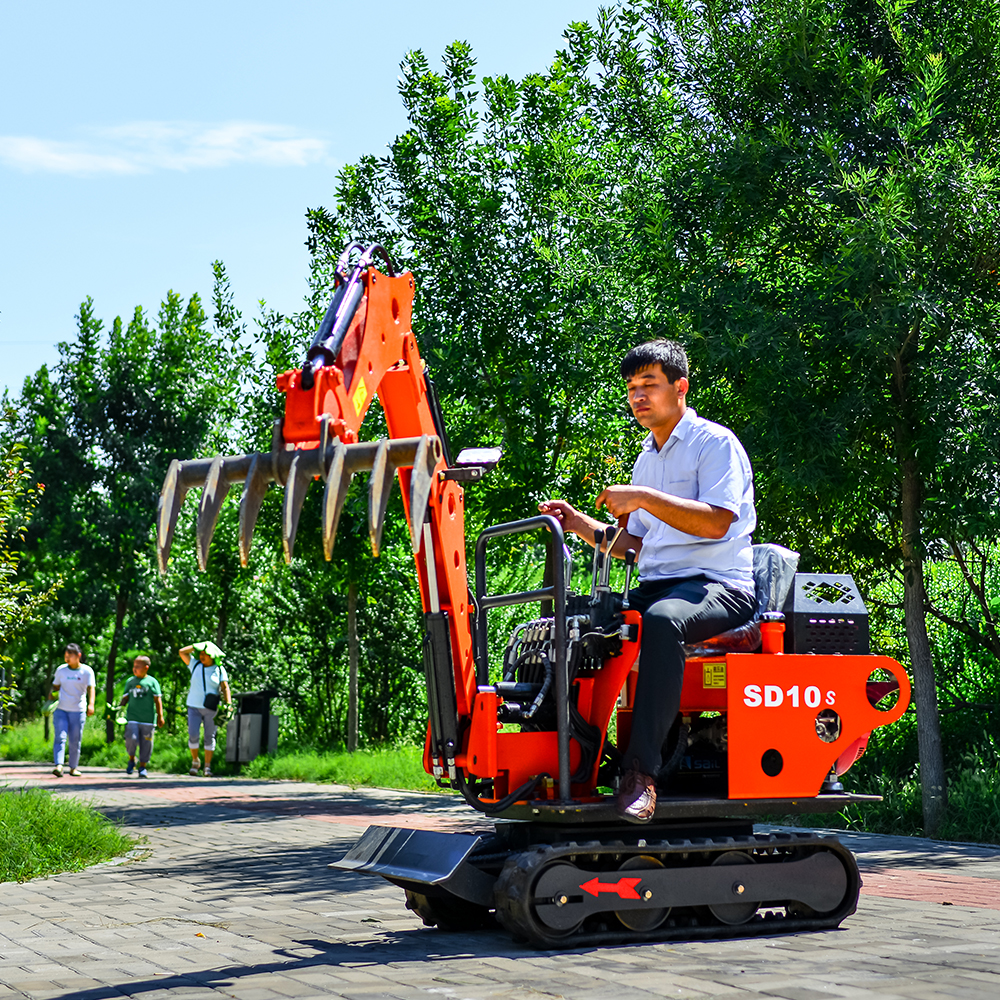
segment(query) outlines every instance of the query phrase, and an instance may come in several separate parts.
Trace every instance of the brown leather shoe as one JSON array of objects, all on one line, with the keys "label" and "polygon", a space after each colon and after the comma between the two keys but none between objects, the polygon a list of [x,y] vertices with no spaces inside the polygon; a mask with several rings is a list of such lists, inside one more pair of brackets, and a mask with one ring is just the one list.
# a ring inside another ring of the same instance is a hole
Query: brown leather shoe
[{"label": "brown leather shoe", "polygon": [[[625,770],[620,781],[616,802],[618,814],[627,821],[635,823],[647,823],[652,819],[656,806],[656,787],[654,778],[635,767]],[[638,764],[637,759],[634,764]]]}]

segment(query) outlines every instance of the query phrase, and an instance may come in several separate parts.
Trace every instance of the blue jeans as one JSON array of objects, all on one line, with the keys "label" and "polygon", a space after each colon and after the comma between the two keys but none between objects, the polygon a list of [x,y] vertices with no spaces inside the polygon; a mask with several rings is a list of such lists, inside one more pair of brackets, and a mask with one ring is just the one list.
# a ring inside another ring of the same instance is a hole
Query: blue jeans
[{"label": "blue jeans", "polygon": [[86,717],[86,711],[72,712],[56,708],[53,714],[54,732],[53,761],[56,765],[63,766],[67,739],[69,743],[68,754],[68,764],[70,769],[75,769],[79,764],[82,730]]}]

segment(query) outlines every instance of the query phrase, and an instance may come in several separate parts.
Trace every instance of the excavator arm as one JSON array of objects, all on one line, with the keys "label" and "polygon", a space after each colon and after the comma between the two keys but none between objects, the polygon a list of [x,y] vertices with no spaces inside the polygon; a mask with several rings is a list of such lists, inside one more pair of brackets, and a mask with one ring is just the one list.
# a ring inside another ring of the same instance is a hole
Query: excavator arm
[{"label": "excavator arm", "polygon": [[[357,472],[369,471],[369,533],[374,556],[378,556],[391,484],[398,473],[418,577],[425,622],[425,661],[430,699],[430,742],[434,774],[454,778],[459,719],[471,715],[476,686],[466,564],[463,490],[458,480],[478,479],[497,457],[489,454],[482,465],[452,466],[443,422],[410,326],[415,282],[410,272],[397,275],[383,247],[350,244],[338,260],[334,294],[301,368],[279,374],[276,385],[285,395],[284,419],[276,421],[270,452],[171,462],[161,493],[157,522],[158,567],[165,574],[179,510],[189,488],[202,486],[196,533],[198,565],[204,571],[220,508],[232,484],[243,482],[238,540],[242,565],[247,565],[254,529],[266,491],[273,481],[284,487],[282,538],[285,560],[291,562],[304,496],[315,481],[323,482],[322,525],[324,556],[331,560],[341,513],[352,478]],[[373,442],[359,442],[359,431],[376,393],[386,416],[389,437]],[[376,255],[384,260],[388,273],[379,272],[372,264]],[[355,251],[363,251],[354,264],[348,263]]]}]

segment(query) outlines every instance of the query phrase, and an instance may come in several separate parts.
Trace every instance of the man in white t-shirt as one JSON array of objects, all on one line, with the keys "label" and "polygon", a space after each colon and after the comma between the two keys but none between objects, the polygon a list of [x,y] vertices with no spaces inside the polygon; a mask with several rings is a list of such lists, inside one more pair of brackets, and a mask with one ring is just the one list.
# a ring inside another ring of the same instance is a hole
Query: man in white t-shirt
[{"label": "man in white t-shirt", "polygon": [[94,716],[95,690],[95,676],[91,667],[81,662],[82,651],[77,644],[72,643],[66,646],[64,653],[65,663],[57,668],[52,685],[52,697],[58,696],[58,702],[53,714],[54,729],[53,772],[57,777],[62,777],[67,741],[69,772],[73,776],[80,776],[79,763],[83,724],[87,716]]},{"label": "man in white t-shirt", "polygon": [[[656,776],[662,764],[661,747],[678,713],[684,669],[684,644],[700,642],[750,621],[756,609],[752,562],[751,534],[756,524],[752,470],[745,450],[731,430],[700,417],[685,402],[689,386],[687,356],[681,344],[658,339],[630,350],[621,364],[631,410],[639,424],[649,430],[628,485],[609,486],[597,498],[596,507],[606,507],[624,529],[613,553],[622,558],[629,548],[637,552],[641,584],[629,594],[630,605],[643,613],[642,641],[629,744],[626,750],[617,803],[621,817],[636,823],[652,819],[656,803]],[[608,526],[559,499],[542,503],[539,509],[559,518],[565,528],[594,545],[594,531]]]}]

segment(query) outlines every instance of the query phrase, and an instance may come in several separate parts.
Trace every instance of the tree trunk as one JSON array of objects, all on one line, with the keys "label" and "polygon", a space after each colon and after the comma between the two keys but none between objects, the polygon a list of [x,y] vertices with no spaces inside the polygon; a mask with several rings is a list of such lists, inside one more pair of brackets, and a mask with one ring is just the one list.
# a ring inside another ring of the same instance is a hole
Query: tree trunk
[{"label": "tree trunk", "polygon": [[121,632],[127,608],[128,597],[124,583],[119,588],[116,598],[116,612],[114,629],[107,662],[105,691],[106,695],[106,742],[110,744],[114,742],[115,734],[114,702],[115,690],[114,678],[116,661]]},{"label": "tree trunk", "polygon": [[348,593],[348,642],[349,664],[348,719],[347,749],[350,754],[357,750],[358,738],[358,673],[359,645],[357,627],[357,584],[352,580],[349,584]]},{"label": "tree trunk", "polygon": [[921,550],[922,488],[913,434],[918,421],[911,386],[911,369],[917,362],[921,325],[919,318],[911,325],[894,359],[894,384],[899,415],[897,430],[897,453],[901,468],[901,538],[900,542],[904,583],[904,613],[916,708],[924,829],[925,836],[937,838],[948,802],[942,750],[935,671],[926,628],[926,601]]},{"label": "tree trunk", "polygon": [[215,643],[224,650],[224,643],[228,622],[229,613],[228,600],[228,579],[224,573],[221,583],[222,596],[217,626]]},{"label": "tree trunk", "polygon": [[902,542],[905,622],[914,686],[914,698],[917,714],[917,727],[925,836],[938,838],[947,803],[947,791],[943,759],[935,671],[926,628],[925,597],[921,555],[919,548],[920,518],[920,486],[915,458],[906,458],[903,464],[902,496]]}]

